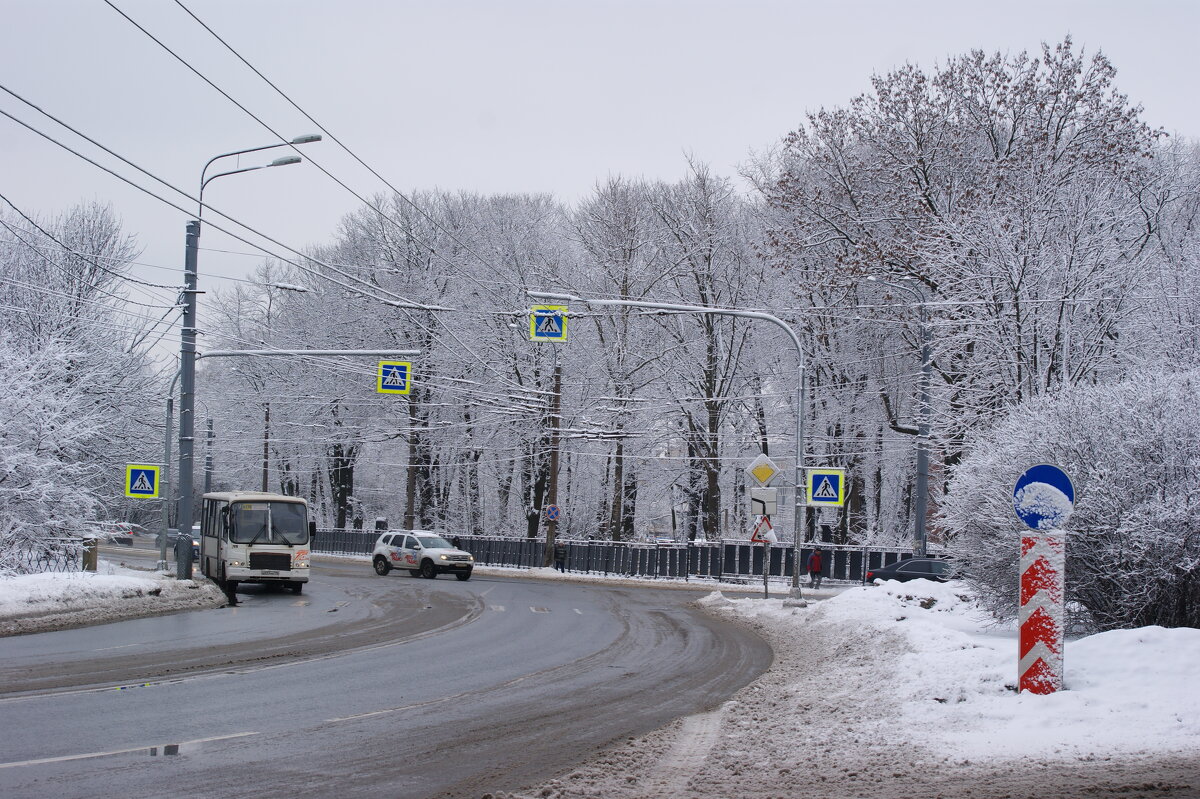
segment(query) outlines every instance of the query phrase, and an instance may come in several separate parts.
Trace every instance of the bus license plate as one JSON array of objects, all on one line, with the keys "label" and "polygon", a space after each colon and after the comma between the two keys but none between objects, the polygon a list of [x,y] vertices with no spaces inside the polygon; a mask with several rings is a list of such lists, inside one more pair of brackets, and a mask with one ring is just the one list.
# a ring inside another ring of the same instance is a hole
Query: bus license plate
[{"label": "bus license plate", "polygon": [[279,575],[279,570],[265,569],[260,571],[264,575]]}]

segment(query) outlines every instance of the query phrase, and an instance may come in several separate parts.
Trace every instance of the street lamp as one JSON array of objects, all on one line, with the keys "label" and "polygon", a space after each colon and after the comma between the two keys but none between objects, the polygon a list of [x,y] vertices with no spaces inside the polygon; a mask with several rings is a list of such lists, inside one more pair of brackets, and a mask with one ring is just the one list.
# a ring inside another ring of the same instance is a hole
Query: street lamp
[{"label": "street lamp", "polygon": [[795,497],[794,502],[794,561],[792,585],[792,596],[800,596],[799,577],[800,547],[807,522],[807,506],[802,500],[804,448],[804,411],[806,404],[805,372],[806,363],[802,344],[793,329],[779,318],[767,313],[746,310],[629,300],[588,299],[569,294],[526,291],[529,296],[538,299],[582,302],[587,305],[636,307],[685,313],[722,315],[754,319],[775,324],[787,333],[795,348],[798,364],[798,377],[796,393]]},{"label": "street lamp", "polygon": [[[184,306],[184,323],[181,331],[179,438],[179,465],[178,472],[180,505],[177,516],[178,530],[190,535],[192,524],[193,496],[193,474],[196,340],[197,326],[198,241],[200,234],[200,219],[204,210],[203,193],[208,183],[220,177],[277,166],[283,166],[299,163],[301,159],[296,155],[279,158],[266,165],[241,168],[206,177],[207,170],[216,160],[247,153],[319,141],[321,137],[315,134],[298,137],[289,142],[283,142],[219,154],[210,159],[202,169],[199,194],[197,219],[188,222],[186,228]],[[189,546],[184,566],[178,569],[180,576],[191,578],[191,550]],[[165,563],[165,535],[161,558]]]},{"label": "street lamp", "polygon": [[923,289],[919,289],[911,285],[894,283],[871,276],[867,280],[910,292],[917,300],[921,341],[921,373],[918,392],[917,471],[914,529],[918,557],[927,557],[927,532],[926,525],[929,463],[928,456],[931,408],[929,395],[931,374],[931,331],[928,318],[927,299]]}]

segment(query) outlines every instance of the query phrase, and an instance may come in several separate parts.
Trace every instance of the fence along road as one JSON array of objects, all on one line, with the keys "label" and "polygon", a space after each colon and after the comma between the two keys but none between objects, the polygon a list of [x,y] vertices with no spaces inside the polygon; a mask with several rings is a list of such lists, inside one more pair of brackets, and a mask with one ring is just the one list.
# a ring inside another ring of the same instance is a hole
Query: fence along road
[{"label": "fence along road", "polygon": [[[763,545],[742,541],[729,541],[653,544],[606,541],[563,541],[567,546],[566,569],[582,573],[656,578],[728,580],[738,581],[763,575]],[[819,546],[826,555],[823,574],[826,579],[862,581],[866,572],[913,556],[912,551],[895,548],[868,548],[815,543],[799,549],[801,564],[806,561],[814,546]],[[472,553],[478,565],[535,568],[542,565],[544,542],[540,539],[460,535],[462,548]],[[312,551],[319,554],[370,555],[381,530],[319,529]],[[770,576],[792,577],[796,551],[789,542],[770,545]]]}]

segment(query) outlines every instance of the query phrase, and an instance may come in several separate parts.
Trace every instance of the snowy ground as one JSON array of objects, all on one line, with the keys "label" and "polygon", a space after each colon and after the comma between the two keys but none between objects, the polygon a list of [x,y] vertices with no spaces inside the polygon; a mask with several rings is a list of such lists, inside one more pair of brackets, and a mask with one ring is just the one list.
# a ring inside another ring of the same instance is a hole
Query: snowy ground
[{"label": "snowy ground", "polygon": [[1200,630],[1151,628],[1106,633],[1069,642],[1066,653],[1067,690],[1047,697],[1016,693],[1016,629],[993,627],[971,604],[964,585],[922,582],[853,588],[804,608],[786,607],[782,599],[727,599],[716,592],[700,602],[711,612],[752,626],[771,642],[777,657],[770,670],[722,706],[611,749],[595,761],[546,784],[509,796],[548,799],[683,797],[763,799],[878,797],[885,799],[1063,797],[1200,797]]},{"label": "snowy ground", "polygon": [[179,580],[153,572],[132,569],[101,560],[97,572],[81,572],[26,575],[0,578],[0,636],[64,629],[194,609],[223,606],[226,600],[222,592],[207,580]]}]

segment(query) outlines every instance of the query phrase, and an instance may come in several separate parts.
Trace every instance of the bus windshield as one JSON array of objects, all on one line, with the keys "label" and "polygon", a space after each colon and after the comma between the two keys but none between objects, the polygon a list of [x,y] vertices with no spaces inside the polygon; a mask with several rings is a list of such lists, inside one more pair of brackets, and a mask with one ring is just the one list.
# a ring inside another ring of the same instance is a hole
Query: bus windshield
[{"label": "bus windshield", "polygon": [[231,515],[230,541],[237,543],[250,544],[255,543],[301,545],[308,542],[308,532],[305,506],[299,503],[283,502],[242,502],[233,504]]}]

